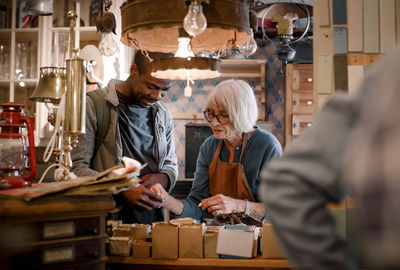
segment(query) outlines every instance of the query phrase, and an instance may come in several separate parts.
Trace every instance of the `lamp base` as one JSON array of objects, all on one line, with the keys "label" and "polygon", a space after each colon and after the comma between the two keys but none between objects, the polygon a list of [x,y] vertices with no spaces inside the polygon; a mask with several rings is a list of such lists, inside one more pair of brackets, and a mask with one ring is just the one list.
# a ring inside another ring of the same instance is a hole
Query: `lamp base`
[{"label": "lamp base", "polygon": [[22,177],[18,176],[2,176],[0,179],[0,180],[4,180],[8,182],[9,188],[9,189],[22,188],[30,187],[30,182],[26,181]]}]

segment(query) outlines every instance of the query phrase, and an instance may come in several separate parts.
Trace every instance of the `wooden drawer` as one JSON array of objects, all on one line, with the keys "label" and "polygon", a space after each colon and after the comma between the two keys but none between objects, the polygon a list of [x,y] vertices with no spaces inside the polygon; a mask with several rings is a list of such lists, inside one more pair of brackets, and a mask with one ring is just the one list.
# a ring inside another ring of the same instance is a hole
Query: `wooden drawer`
[{"label": "wooden drawer", "polygon": [[292,135],[294,136],[298,136],[304,133],[304,131],[308,128],[312,126],[313,119],[313,115],[293,115],[292,118]]},{"label": "wooden drawer", "polygon": [[13,223],[0,224],[0,238],[1,240],[0,247],[4,245],[8,246],[13,245],[17,245],[23,243],[33,243],[45,240],[51,240],[78,237],[92,237],[100,234],[100,217],[93,217],[91,218],[84,218],[68,220],[41,222],[32,223],[12,224]]},{"label": "wooden drawer", "polygon": [[306,91],[304,92],[294,92],[293,95],[293,101],[292,112],[295,114],[313,114],[313,92],[311,91]]},{"label": "wooden drawer", "polygon": [[293,91],[298,90],[313,90],[313,70],[311,69],[297,69],[293,70],[293,82],[292,87],[293,85]]},{"label": "wooden drawer", "polygon": [[95,240],[80,241],[52,244],[47,244],[43,246],[36,246],[22,247],[17,249],[13,247],[12,255],[8,257],[8,261],[9,269],[84,269],[81,265],[86,267],[85,269],[100,269],[100,266],[104,264],[106,259],[103,255],[102,251],[104,248],[104,239],[93,239]]}]

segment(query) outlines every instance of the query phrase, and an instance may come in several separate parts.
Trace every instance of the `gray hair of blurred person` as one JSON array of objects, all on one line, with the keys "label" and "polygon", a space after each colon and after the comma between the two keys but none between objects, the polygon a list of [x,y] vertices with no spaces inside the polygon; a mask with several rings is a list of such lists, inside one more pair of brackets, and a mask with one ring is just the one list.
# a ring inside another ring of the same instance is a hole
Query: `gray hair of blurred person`
[{"label": "gray hair of blurred person", "polygon": [[242,80],[235,80],[233,79],[224,81],[218,84],[210,94],[207,104],[207,108],[214,108],[222,105],[229,117],[231,122],[232,122],[237,135],[251,131],[255,124],[258,118],[258,111],[256,99],[253,90],[249,84]]}]

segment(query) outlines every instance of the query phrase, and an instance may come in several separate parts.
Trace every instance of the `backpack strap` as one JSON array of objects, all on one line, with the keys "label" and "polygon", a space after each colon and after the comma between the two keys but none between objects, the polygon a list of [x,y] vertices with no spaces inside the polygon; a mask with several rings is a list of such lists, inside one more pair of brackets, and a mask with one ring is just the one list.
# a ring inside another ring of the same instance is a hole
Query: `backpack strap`
[{"label": "backpack strap", "polygon": [[110,127],[111,117],[111,108],[109,102],[105,99],[106,93],[102,89],[98,89],[93,91],[88,92],[87,94],[91,99],[93,103],[95,109],[97,121],[97,129],[95,141],[95,147],[93,152],[91,164],[94,159],[100,147],[103,143]]}]

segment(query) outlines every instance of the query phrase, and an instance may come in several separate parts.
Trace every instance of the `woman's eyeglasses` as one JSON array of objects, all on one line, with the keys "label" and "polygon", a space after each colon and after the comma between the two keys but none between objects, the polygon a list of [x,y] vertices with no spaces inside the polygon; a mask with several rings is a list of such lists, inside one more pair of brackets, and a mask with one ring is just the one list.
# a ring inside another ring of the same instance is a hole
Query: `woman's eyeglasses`
[{"label": "woman's eyeglasses", "polygon": [[213,112],[209,110],[204,110],[206,111],[203,111],[205,118],[208,122],[212,122],[215,117],[219,123],[222,124],[226,124],[229,120],[229,115],[221,114],[216,114]]}]

